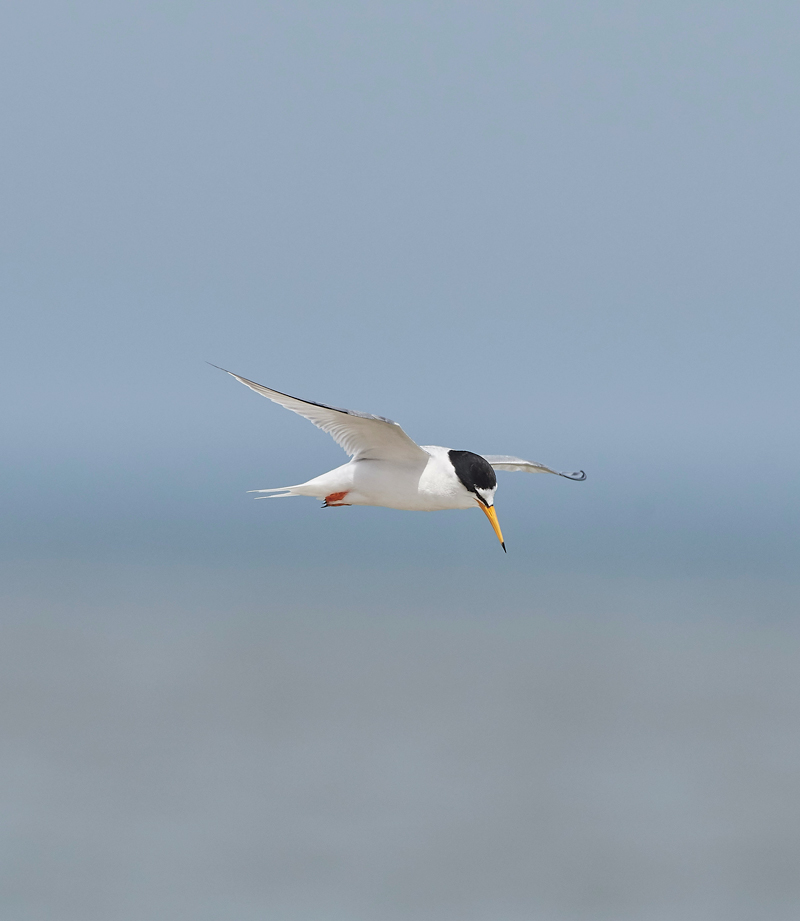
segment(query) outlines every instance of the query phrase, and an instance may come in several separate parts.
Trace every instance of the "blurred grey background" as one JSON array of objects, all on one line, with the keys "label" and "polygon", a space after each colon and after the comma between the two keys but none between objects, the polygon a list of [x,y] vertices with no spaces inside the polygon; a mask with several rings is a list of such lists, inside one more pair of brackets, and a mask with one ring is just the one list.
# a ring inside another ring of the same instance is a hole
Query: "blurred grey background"
[{"label": "blurred grey background", "polygon": [[[790,2],[518,3],[29,2],[0,13],[2,382],[0,699],[1,915],[11,921],[171,921],[184,918],[295,921],[794,921],[800,913],[800,721],[798,587],[798,127],[800,8]],[[204,364],[205,359],[294,395],[391,416],[419,442],[524,457],[589,474],[586,482],[502,474],[496,503],[510,553],[506,557],[479,514],[414,515],[375,508],[321,511],[315,501],[253,502],[244,490],[300,482],[346,459],[328,437]]]}]

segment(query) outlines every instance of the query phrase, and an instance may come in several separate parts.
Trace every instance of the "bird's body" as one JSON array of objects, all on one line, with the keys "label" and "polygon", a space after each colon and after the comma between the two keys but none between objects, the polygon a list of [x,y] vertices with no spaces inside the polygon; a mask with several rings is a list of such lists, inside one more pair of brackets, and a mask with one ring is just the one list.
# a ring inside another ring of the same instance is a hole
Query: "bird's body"
[{"label": "bird's body", "polygon": [[438,446],[420,446],[411,440],[397,423],[385,418],[301,400],[270,389],[230,372],[226,372],[256,392],[303,416],[328,433],[352,456],[349,462],[301,484],[253,491],[262,494],[261,498],[308,496],[323,500],[326,507],[364,505],[416,511],[481,508],[489,519],[501,543],[505,547],[494,508],[494,495],[497,484],[494,469],[555,473],[570,479],[585,480],[584,473],[564,474],[542,465],[511,456],[480,455]]},{"label": "bird's body", "polygon": [[[420,446],[427,456],[403,463],[391,463],[384,460],[355,459],[302,484],[274,491],[274,497],[298,495],[328,500],[328,506],[341,505],[381,506],[395,509],[415,511],[432,511],[474,508],[475,498],[457,477],[446,448],[435,446]],[[331,501],[329,497],[341,495],[342,499]]]}]

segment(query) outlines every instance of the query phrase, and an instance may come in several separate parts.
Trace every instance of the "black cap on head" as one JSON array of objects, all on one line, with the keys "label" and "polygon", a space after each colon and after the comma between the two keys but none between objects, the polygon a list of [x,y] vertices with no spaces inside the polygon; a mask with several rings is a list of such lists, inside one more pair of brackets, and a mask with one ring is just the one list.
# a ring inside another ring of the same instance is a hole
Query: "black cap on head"
[{"label": "black cap on head", "polygon": [[467,451],[449,450],[448,455],[460,481],[468,491],[475,493],[477,489],[490,490],[496,488],[497,482],[495,472],[493,468],[486,459],[479,455]]}]

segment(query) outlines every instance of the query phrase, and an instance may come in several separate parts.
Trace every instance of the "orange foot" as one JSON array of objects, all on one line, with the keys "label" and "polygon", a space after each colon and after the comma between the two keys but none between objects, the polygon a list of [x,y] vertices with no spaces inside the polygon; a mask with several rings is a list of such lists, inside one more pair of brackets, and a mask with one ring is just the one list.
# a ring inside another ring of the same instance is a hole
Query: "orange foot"
[{"label": "orange foot", "polygon": [[341,500],[347,495],[347,491],[333,493],[325,497],[325,502],[323,507],[334,507],[348,505],[350,503],[343,503]]}]

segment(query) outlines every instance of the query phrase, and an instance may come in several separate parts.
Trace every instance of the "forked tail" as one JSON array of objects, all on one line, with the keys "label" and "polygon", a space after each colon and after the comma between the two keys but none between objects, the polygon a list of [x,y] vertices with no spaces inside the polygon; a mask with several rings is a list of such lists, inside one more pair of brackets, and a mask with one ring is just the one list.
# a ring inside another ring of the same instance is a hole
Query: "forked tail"
[{"label": "forked tail", "polygon": [[258,499],[266,499],[292,497],[301,494],[293,491],[298,487],[293,486],[276,488],[255,490],[249,490],[248,493],[265,493],[269,495],[259,495],[255,497]]}]

